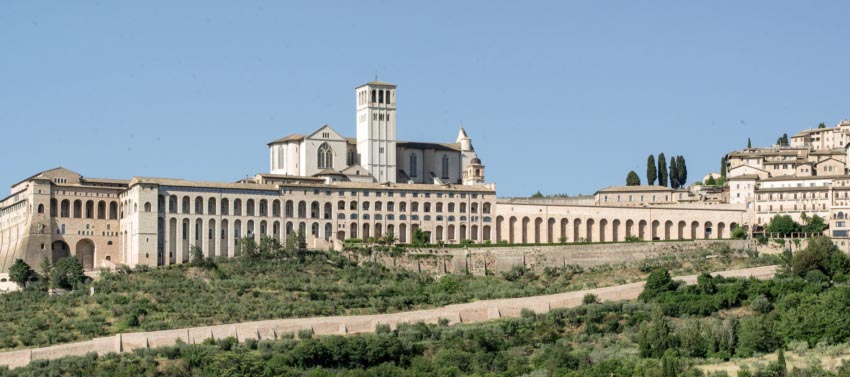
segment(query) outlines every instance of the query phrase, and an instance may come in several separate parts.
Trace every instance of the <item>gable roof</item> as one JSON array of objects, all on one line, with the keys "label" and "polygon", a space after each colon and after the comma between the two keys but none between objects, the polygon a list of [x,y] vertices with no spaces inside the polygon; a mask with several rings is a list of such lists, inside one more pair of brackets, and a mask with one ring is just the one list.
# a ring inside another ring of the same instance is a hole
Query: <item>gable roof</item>
[{"label": "gable roof", "polygon": [[276,144],[278,144],[293,141],[303,141],[305,137],[305,135],[299,134],[291,134],[289,135],[284,137],[273,141],[268,143],[267,145],[270,146]]}]

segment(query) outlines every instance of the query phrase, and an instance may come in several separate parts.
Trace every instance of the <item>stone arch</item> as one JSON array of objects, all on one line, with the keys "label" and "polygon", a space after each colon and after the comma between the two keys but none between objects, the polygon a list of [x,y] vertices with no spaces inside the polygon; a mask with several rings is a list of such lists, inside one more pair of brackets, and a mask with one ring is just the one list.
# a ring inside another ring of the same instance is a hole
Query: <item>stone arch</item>
[{"label": "stone arch", "polygon": [[75,256],[82,265],[84,270],[88,270],[89,271],[94,269],[95,253],[95,246],[92,240],[86,238],[81,240],[77,242],[75,249]]},{"label": "stone arch", "polygon": [[332,227],[331,223],[326,223],[324,229],[324,233],[323,237],[325,241],[329,241],[332,236]]},{"label": "stone arch", "polygon": [[717,239],[722,239],[727,238],[726,231],[726,226],[724,222],[719,222],[717,225]]},{"label": "stone arch", "polygon": [[408,239],[407,224],[403,223],[399,225],[399,242],[402,243],[407,243]]},{"label": "stone arch", "polygon": [[317,201],[312,201],[310,207],[310,218],[320,218],[320,203]]},{"label": "stone arch", "polygon": [[657,220],[653,220],[651,226],[651,235],[650,239],[654,241],[660,238],[659,236],[659,232],[660,222]]},{"label": "stone arch", "polygon": [[298,218],[306,218],[306,210],[307,212],[306,201],[301,200],[303,201],[299,201],[298,206]]},{"label": "stone arch", "polygon": [[324,204],[323,217],[324,219],[328,220],[332,219],[332,205],[329,201]]},{"label": "stone arch", "polygon": [[70,217],[70,202],[68,199],[64,199],[61,203],[60,217],[66,217],[64,218]]},{"label": "stone arch", "polygon": [[625,227],[625,237],[628,238],[632,237],[634,235],[633,233],[634,221],[630,219],[629,218],[626,222]]},{"label": "stone arch", "polygon": [[709,221],[704,223],[704,238],[706,239],[710,239],[712,234],[713,234],[713,226],[712,222]]},{"label": "stone arch", "polygon": [[197,214],[203,214],[204,212],[204,202],[203,197],[199,196],[198,195],[195,199],[195,204],[194,213]]},{"label": "stone arch", "polygon": [[85,204],[85,216],[83,216],[87,219],[94,219],[95,217],[95,210],[94,201],[90,200],[87,200]]},{"label": "stone arch", "polygon": [[479,226],[477,225],[472,225],[471,228],[470,239],[477,242],[479,239],[478,230],[479,232]]},{"label": "stone arch", "polygon": [[106,219],[107,213],[106,201],[99,201],[97,205],[97,218],[100,219]]},{"label": "stone arch", "polygon": [[605,242],[607,241],[606,234],[608,224],[608,220],[606,219],[601,219],[599,225],[599,242]]},{"label": "stone arch", "polygon": [[349,238],[357,238],[358,232],[358,226],[356,222],[352,222],[349,227]]},{"label": "stone arch", "polygon": [[564,242],[568,241],[567,234],[568,223],[568,219],[566,218],[562,218],[560,222],[560,237],[559,242]]},{"label": "stone arch", "polygon": [[467,236],[467,225],[465,224],[460,224],[459,227],[459,235],[458,239],[461,241],[465,241],[468,237]]},{"label": "stone arch", "polygon": [[671,240],[672,234],[672,228],[674,224],[671,220],[667,220],[665,223],[664,228],[664,240]]},{"label": "stone arch", "polygon": [[684,239],[685,233],[685,229],[687,225],[685,221],[680,221],[678,222],[677,231],[677,239],[682,240]]},{"label": "stone arch", "polygon": [[615,242],[620,242],[620,234],[621,220],[617,219],[614,219],[612,223],[612,241]]},{"label": "stone arch", "polygon": [[547,222],[547,238],[546,242],[550,244],[554,243],[554,237],[555,231],[554,233],[556,221],[554,218],[549,218]]},{"label": "stone arch", "polygon": [[646,235],[647,221],[645,220],[640,220],[638,224],[638,238],[642,240],[646,240]]},{"label": "stone arch", "polygon": [[484,225],[482,229],[483,229],[483,235],[482,239],[484,242],[491,241],[491,226],[489,225]]},{"label": "stone arch", "polygon": [[694,240],[698,239],[699,222],[695,221],[694,220],[691,224],[691,229],[690,239]]},{"label": "stone arch", "polygon": [[522,222],[522,239],[521,239],[523,244],[527,244],[529,239],[528,234],[528,226],[531,220],[527,217],[523,217]]},{"label": "stone arch", "polygon": [[537,244],[541,243],[541,230],[543,221],[542,218],[537,218],[535,219],[534,228],[534,243]]},{"label": "stone arch", "polygon": [[517,220],[516,217],[512,216],[509,219],[509,242],[510,244],[514,244],[516,243],[515,234],[515,229]]},{"label": "stone arch", "polygon": [[443,234],[443,227],[442,225],[438,225],[435,229],[435,240],[438,242],[444,241]]},{"label": "stone arch", "polygon": [[594,231],[595,221],[594,219],[587,219],[586,224],[586,231],[585,236],[586,242],[593,242],[593,235]]},{"label": "stone arch", "polygon": [[80,200],[75,200],[74,203],[73,217],[76,218],[82,218],[82,201]]},{"label": "stone arch", "polygon": [[502,216],[497,216],[496,221],[496,241],[499,242],[503,240],[502,229],[504,222],[504,217]]},{"label": "stone arch", "polygon": [[208,230],[206,238],[208,239],[208,243],[207,250],[205,250],[207,257],[212,258],[216,256],[216,233],[217,235],[216,228],[216,222],[213,218],[208,221]]},{"label": "stone arch", "polygon": [[573,222],[573,242],[577,242],[576,243],[581,241],[580,233],[581,223],[582,223],[581,219],[576,218]]},{"label": "stone arch", "polygon": [[70,256],[70,248],[66,242],[62,240],[57,240],[52,243],[51,250],[51,262],[55,263],[59,260]]},{"label": "stone arch", "polygon": [[455,241],[456,239],[456,228],[454,224],[449,224],[447,228],[447,233],[446,237],[447,241]]}]

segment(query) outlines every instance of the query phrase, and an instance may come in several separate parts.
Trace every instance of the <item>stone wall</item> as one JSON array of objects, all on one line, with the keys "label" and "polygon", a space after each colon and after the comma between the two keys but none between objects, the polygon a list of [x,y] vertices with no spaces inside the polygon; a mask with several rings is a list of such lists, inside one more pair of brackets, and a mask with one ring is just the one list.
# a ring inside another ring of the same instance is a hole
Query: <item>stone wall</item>
[{"label": "stone wall", "polygon": [[376,261],[392,267],[399,267],[412,271],[429,273],[434,275],[457,274],[469,274],[481,276],[491,272],[497,274],[510,270],[515,266],[523,266],[541,273],[546,267],[563,267],[567,265],[576,265],[585,268],[602,265],[635,262],[648,258],[722,246],[728,246],[734,249],[746,249],[751,246],[747,241],[737,240],[698,240],[691,241],[619,243],[599,244],[571,244],[543,246],[491,247],[478,247],[466,249],[447,248],[441,249],[414,249],[402,256],[395,258],[383,255],[375,257]]},{"label": "stone wall", "polygon": [[[389,314],[284,319],[158,331],[122,334],[85,341],[27,350],[0,352],[0,364],[14,368],[27,365],[34,360],[50,360],[70,356],[80,356],[93,352],[102,355],[172,345],[180,341],[190,344],[200,344],[206,339],[219,339],[233,337],[242,342],[247,339],[268,340],[280,339],[284,334],[297,334],[301,330],[310,329],[317,335],[338,335],[372,333],[379,324],[389,325],[392,330],[402,323],[419,323],[437,324],[441,319],[448,320],[449,324],[472,323],[519,316],[524,308],[542,314],[554,309],[580,306],[585,294],[594,294],[602,301],[630,300],[637,298],[643,289],[643,282],[629,284],[542,296],[508,299],[487,300],[469,303],[451,305],[439,308]],[[744,277],[771,278],[775,271],[775,265],[717,273],[718,275]],[[697,275],[676,278],[690,284],[696,283]]]}]

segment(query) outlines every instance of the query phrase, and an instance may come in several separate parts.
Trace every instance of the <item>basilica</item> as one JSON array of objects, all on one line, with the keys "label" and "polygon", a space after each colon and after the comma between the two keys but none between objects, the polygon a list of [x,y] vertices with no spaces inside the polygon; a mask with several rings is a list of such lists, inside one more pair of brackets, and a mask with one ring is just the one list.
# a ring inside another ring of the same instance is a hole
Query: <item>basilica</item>
[{"label": "basilica", "polygon": [[[294,234],[303,234],[310,249],[338,249],[349,239],[371,240],[390,235],[400,244],[412,243],[416,233],[432,244],[553,244],[599,242],[620,242],[632,238],[644,240],[686,240],[729,238],[731,229],[749,226],[751,217],[743,204],[701,203],[690,200],[686,192],[650,186],[612,187],[600,190],[595,197],[540,199],[497,198],[495,184],[485,181],[484,166],[463,126],[452,143],[398,141],[396,132],[397,86],[376,80],[355,88],[356,136],[348,138],[327,124],[310,133],[289,135],[268,143],[269,171],[231,182],[214,182],[155,177],[95,178],[61,167],[41,171],[12,185],[9,195],[0,200],[0,290],[8,283],[7,271],[17,258],[37,267],[45,259],[77,258],[86,270],[140,265],[163,266],[189,262],[193,250],[200,250],[208,258],[227,258],[241,255],[242,240],[271,238],[283,242]],[[555,164],[551,169],[565,169],[567,165]]]},{"label": "basilica", "polygon": [[384,82],[374,81],[355,88],[356,110],[356,138],[345,137],[327,124],[308,134],[292,134],[269,143],[270,165],[271,174],[290,176],[305,176],[325,178],[331,181],[374,182],[378,183],[447,184],[479,185],[484,183],[484,168],[473,147],[471,140],[465,130],[461,127],[455,143],[404,142],[396,139],[396,85]]}]

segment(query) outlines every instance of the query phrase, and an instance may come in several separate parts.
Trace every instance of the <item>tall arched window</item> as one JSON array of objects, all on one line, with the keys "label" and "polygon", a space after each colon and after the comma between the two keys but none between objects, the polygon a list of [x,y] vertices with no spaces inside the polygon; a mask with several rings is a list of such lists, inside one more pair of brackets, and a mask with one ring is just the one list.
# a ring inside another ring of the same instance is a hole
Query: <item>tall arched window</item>
[{"label": "tall arched window", "polygon": [[417,177],[417,158],[416,154],[411,154],[410,157],[410,177]]},{"label": "tall arched window", "polygon": [[371,102],[374,103],[376,102],[376,90],[373,89],[371,93]]},{"label": "tall arched window", "polygon": [[442,178],[444,179],[448,179],[449,177],[449,159],[447,155],[443,155],[442,160]]},{"label": "tall arched window", "polygon": [[323,143],[318,150],[318,169],[328,169],[333,167],[333,152],[331,148],[327,143]]}]

